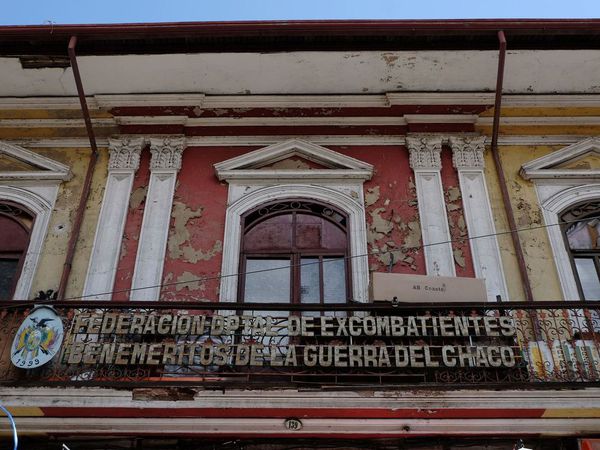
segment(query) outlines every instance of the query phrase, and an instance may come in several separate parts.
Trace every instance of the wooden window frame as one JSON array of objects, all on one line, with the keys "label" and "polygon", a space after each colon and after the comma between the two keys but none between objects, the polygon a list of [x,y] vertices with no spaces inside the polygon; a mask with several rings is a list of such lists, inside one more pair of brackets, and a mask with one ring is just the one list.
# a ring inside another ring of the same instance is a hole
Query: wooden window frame
[{"label": "wooden window frame", "polygon": [[565,248],[568,254],[575,281],[580,298],[585,301],[596,301],[600,300],[587,300],[585,296],[575,261],[575,257],[592,259],[600,280],[600,248],[593,250],[575,250],[570,248],[567,232],[568,228],[581,221],[584,221],[592,217],[600,217],[600,198],[574,204],[560,214],[561,227]]},{"label": "wooden window frame", "polygon": [[[348,215],[335,206],[319,201],[293,198],[295,199],[283,199],[266,203],[248,211],[241,216],[241,236],[239,262],[239,273],[237,299],[237,303],[243,303],[245,295],[245,277],[248,258],[265,259],[280,257],[289,257],[290,263],[290,291],[289,302],[280,302],[287,304],[301,304],[301,258],[319,258],[319,304],[324,305],[323,261],[327,256],[344,258],[345,289],[345,303],[349,302],[352,295],[352,278],[351,261],[349,257],[350,239],[348,227]],[[345,235],[345,248],[341,249],[305,248],[300,249],[296,247],[296,237],[297,223],[296,219],[298,214],[306,214],[325,219],[343,231]],[[260,223],[270,218],[287,214],[292,214],[292,249],[279,249],[255,251],[245,251],[245,245],[246,233]],[[342,218],[343,222],[332,220],[333,213]]]},{"label": "wooden window frame", "polygon": [[[27,234],[27,239],[23,251],[19,254],[17,265],[13,277],[10,290],[7,295],[7,299],[0,299],[3,300],[12,299],[14,295],[18,282],[20,278],[31,240],[32,231],[35,225],[36,215],[27,208],[15,202],[4,200],[0,201],[0,216],[8,217],[10,219],[16,222]],[[31,222],[29,228],[20,220],[17,218],[22,214],[26,214]],[[0,259],[11,259],[7,252],[3,252],[0,248]]]}]

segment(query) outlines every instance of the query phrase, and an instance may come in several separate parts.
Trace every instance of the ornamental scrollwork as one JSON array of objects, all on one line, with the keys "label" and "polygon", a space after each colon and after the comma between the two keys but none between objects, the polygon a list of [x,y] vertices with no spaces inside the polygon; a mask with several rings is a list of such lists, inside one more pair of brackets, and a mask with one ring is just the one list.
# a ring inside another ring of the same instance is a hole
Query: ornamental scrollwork
[{"label": "ornamental scrollwork", "polygon": [[109,162],[108,166],[109,170],[127,169],[135,171],[139,168],[140,156],[144,143],[143,138],[109,138]]},{"label": "ornamental scrollwork", "polygon": [[450,137],[449,142],[453,155],[453,164],[456,169],[483,169],[485,165],[484,157],[485,149],[485,136],[479,136],[477,137]]},{"label": "ornamental scrollwork", "polygon": [[433,136],[421,136],[419,137],[407,137],[406,142],[409,152],[409,158],[410,166],[413,170],[428,169],[441,170],[441,161],[442,139],[441,137]]},{"label": "ornamental scrollwork", "polygon": [[163,138],[150,138],[150,150],[152,155],[150,164],[151,170],[180,170],[182,162],[182,154],[185,147],[185,138],[181,137],[167,137]]}]

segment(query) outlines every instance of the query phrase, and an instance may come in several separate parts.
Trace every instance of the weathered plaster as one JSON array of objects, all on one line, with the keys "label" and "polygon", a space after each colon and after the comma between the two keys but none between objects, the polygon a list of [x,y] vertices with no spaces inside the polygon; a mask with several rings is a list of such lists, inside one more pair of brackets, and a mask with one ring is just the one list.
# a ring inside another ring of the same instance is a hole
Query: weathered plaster
[{"label": "weathered plaster", "polygon": [[201,260],[205,261],[214,257],[222,251],[222,240],[216,240],[210,250],[195,249],[190,240],[190,232],[187,226],[193,227],[195,223],[189,223],[191,219],[202,217],[202,206],[195,210],[189,208],[181,202],[175,201],[173,207],[171,215],[173,220],[173,224],[170,228],[168,243],[168,254],[170,259],[177,259],[194,264]]},{"label": "weathered plaster", "polygon": [[[507,181],[507,185],[518,228],[523,229],[519,234],[523,249],[526,264],[532,287],[534,298],[538,300],[562,300],[562,295],[547,234],[544,228],[527,229],[542,226],[541,211],[533,183],[522,179],[518,173],[523,164],[558,149],[560,147],[540,146],[502,146],[499,151]],[[497,232],[501,233],[498,239],[507,280],[511,280],[508,284],[510,299],[520,301],[525,300],[522,284],[516,280],[521,280],[510,234],[506,233],[509,229],[491,153],[489,151],[486,155],[486,178],[489,182],[490,199]]]},{"label": "weathered plaster", "polygon": [[[47,149],[36,149],[37,153],[64,163],[70,166],[73,177],[68,181],[61,183],[57,199],[51,219],[48,232],[32,287],[32,293],[36,293],[41,290],[57,289],[65,260],[68,241],[71,235],[73,222],[80,199],[83,181],[86,173],[90,154],[90,150],[86,148],[73,149],[49,148]],[[74,297],[81,294],[93,241],[107,172],[106,168],[108,156],[108,149],[99,149],[100,153],[92,181],[90,196],[84,217],[73,263],[70,279],[65,293],[66,297]]]},{"label": "weathered plaster", "polygon": [[374,165],[376,170],[372,179],[365,183],[364,195],[365,199],[370,271],[402,273],[424,273],[423,256],[421,246],[421,233],[418,215],[415,188],[408,164],[408,153],[402,149],[395,147],[385,149],[380,147],[375,152],[366,147],[353,147],[343,150],[346,154]]},{"label": "weathered plaster", "polygon": [[452,241],[452,252],[455,265],[456,276],[461,277],[475,277],[475,272],[468,237],[468,232],[464,214],[463,205],[458,175],[452,164],[451,157],[451,150],[444,148],[441,155],[442,161],[442,168],[441,172],[446,209],[448,220],[450,235]]}]

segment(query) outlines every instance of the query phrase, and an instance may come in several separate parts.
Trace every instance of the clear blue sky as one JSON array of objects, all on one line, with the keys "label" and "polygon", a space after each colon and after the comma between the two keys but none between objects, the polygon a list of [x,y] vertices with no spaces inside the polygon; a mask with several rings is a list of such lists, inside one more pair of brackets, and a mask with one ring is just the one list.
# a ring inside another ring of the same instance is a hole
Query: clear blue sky
[{"label": "clear blue sky", "polygon": [[18,25],[41,24],[51,21],[57,24],[78,23],[160,22],[171,21],[277,20],[312,19],[438,19],[461,18],[600,18],[600,0],[404,0],[110,0],[1,0],[0,5],[0,25]]}]

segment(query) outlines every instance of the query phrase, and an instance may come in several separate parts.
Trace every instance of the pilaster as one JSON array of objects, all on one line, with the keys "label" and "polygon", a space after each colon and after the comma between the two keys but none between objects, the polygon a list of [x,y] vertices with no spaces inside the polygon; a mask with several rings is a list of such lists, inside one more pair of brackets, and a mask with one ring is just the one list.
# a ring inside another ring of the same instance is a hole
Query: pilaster
[{"label": "pilaster", "polygon": [[151,172],[146,204],[144,212],[130,296],[130,300],[159,300],[160,291],[172,206],[177,174],[181,167],[183,151],[185,147],[185,139],[181,137],[150,138],[151,161],[150,166]]},{"label": "pilaster", "polygon": [[140,156],[144,143],[142,138],[132,138],[114,139],[110,138],[109,143],[109,151],[108,174],[96,232],[83,291],[83,295],[86,300],[107,300],[111,299],[125,223],[134,176],[139,166]]},{"label": "pilaster", "polygon": [[449,143],[453,153],[453,164],[458,173],[463,204],[465,219],[467,226],[471,251],[473,258],[476,277],[485,279],[488,301],[495,301],[498,294],[504,300],[508,300],[508,294],[496,233],[484,172],[485,137],[449,137]]},{"label": "pilaster", "polygon": [[426,265],[428,275],[443,276],[455,276],[455,269],[447,216],[441,178],[441,160],[442,138],[437,136],[413,136],[405,138],[410,156],[410,165],[414,172],[417,197]]}]

